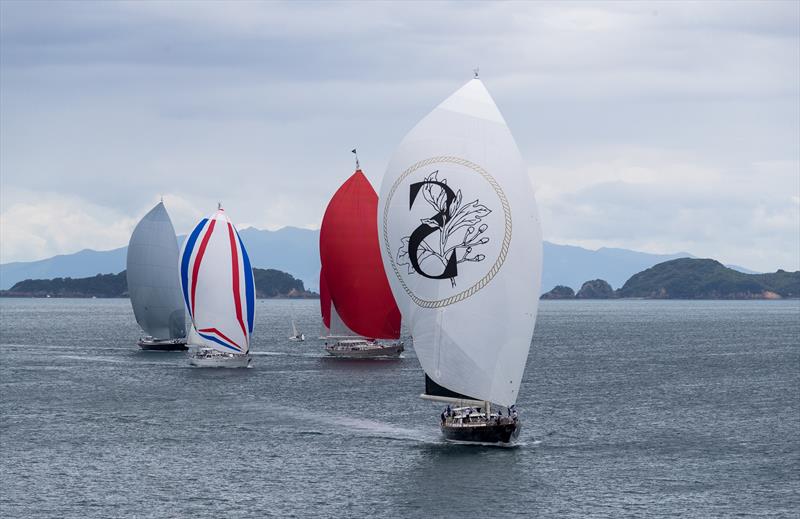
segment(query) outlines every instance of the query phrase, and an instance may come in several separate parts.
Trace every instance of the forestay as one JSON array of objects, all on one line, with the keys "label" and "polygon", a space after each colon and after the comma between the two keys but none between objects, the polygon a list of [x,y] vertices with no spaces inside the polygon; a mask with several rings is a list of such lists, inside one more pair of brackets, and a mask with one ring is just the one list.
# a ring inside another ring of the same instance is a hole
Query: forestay
[{"label": "forestay", "polygon": [[210,347],[223,352],[244,353],[248,352],[253,327],[255,303],[255,288],[251,265],[245,248],[234,226],[221,208],[215,215],[200,222],[186,240],[181,254],[180,271],[184,302],[197,332],[199,346]]},{"label": "forestay", "polygon": [[322,321],[323,321],[324,335],[330,335],[331,304],[331,300],[325,276],[324,269],[321,268],[319,281],[320,287],[320,309]]},{"label": "forestay", "polygon": [[394,296],[413,337],[415,351],[424,370],[433,382],[451,391],[508,406],[516,401],[534,330],[541,273],[541,233],[533,190],[516,144],[504,120],[482,82],[476,78],[457,91],[416,125],[400,144],[388,166],[380,192],[379,227],[382,258]]},{"label": "forestay", "polygon": [[126,273],[128,289],[136,321],[146,333],[158,339],[172,339],[186,337],[184,307],[179,284],[177,262],[179,251],[174,229],[163,203],[160,202],[147,213],[137,225],[132,233],[128,247]]}]

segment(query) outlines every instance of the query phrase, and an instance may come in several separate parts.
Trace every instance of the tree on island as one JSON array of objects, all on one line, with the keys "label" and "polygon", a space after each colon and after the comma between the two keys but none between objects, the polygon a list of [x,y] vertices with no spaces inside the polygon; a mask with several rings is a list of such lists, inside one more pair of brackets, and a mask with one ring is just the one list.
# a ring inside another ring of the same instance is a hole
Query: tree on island
[{"label": "tree on island", "polygon": [[608,299],[617,297],[615,291],[607,281],[600,279],[594,279],[596,280],[586,281],[575,296],[578,299]]},{"label": "tree on island", "polygon": [[572,299],[575,297],[575,293],[573,289],[567,286],[562,285],[558,285],[550,291],[540,296],[540,299]]}]

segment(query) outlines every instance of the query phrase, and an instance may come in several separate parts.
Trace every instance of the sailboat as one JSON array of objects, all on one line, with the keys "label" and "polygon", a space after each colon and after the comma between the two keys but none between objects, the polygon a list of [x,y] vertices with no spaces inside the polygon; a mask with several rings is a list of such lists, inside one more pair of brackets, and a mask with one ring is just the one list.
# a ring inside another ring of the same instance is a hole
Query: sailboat
[{"label": "sailboat", "polygon": [[305,336],[303,333],[299,332],[296,326],[294,319],[293,319],[291,325],[292,323],[292,334],[289,338],[289,340],[294,341],[305,341]]},{"label": "sailboat", "polygon": [[377,195],[362,171],[356,156],[356,170],[342,185],[330,200],[325,212],[320,231],[320,254],[321,264],[320,285],[322,318],[328,334],[325,338],[325,351],[331,356],[353,358],[398,357],[404,349],[403,343],[399,341],[401,316],[393,297],[381,261],[377,228]]},{"label": "sailboat", "polygon": [[249,257],[236,229],[220,205],[215,215],[200,221],[185,241],[180,261],[180,276],[184,303],[191,318],[191,325],[188,342],[190,364],[199,367],[224,367],[231,368],[248,367],[250,363],[249,347],[254,324],[255,286]]},{"label": "sailboat", "polygon": [[474,78],[439,105],[410,131],[396,150],[388,166],[380,191],[379,220],[382,259],[394,297],[412,334],[415,351],[425,374],[425,392],[420,397],[448,404],[440,416],[440,427],[446,441],[508,446],[519,438],[521,423],[515,406],[534,330],[540,284],[542,251],[541,232],[533,190],[515,141],[495,103],[477,74]]},{"label": "sailboat", "polygon": [[136,320],[146,335],[138,340],[138,346],[144,350],[175,351],[186,350],[186,336],[184,311],[176,265],[179,252],[174,229],[162,200],[146,214],[134,229],[128,245],[126,273],[128,289],[131,303]]}]

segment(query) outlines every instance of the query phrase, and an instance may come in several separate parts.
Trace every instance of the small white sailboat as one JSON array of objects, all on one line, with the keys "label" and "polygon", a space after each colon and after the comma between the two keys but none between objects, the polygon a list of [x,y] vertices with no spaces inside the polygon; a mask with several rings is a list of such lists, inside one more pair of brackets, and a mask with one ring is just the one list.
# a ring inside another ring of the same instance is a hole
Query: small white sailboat
[{"label": "small white sailboat", "polygon": [[226,367],[231,368],[248,367],[250,363],[249,347],[254,324],[255,288],[251,265],[247,252],[233,224],[220,206],[214,216],[202,220],[187,238],[181,255],[180,274],[184,302],[192,321],[188,342],[190,364],[199,367]]},{"label": "small white sailboat", "polygon": [[384,177],[380,194],[379,221],[382,257],[393,294],[412,333],[415,351],[426,376],[424,398],[449,404],[440,417],[440,428],[447,441],[507,446],[518,438],[521,425],[515,406],[534,330],[541,273],[541,232],[533,190],[523,162],[510,131],[485,86],[477,76],[443,102],[413,128],[397,148]]},{"label": "small white sailboat", "polygon": [[128,244],[126,273],[129,296],[136,320],[146,335],[138,340],[138,346],[144,350],[173,351],[186,350],[186,334],[184,308],[176,266],[179,253],[175,232],[168,214],[162,201],[150,210],[135,227]]},{"label": "small white sailboat", "polygon": [[305,341],[305,336],[303,333],[299,332],[296,326],[294,319],[292,321],[292,334],[289,338],[289,340],[294,341]]}]

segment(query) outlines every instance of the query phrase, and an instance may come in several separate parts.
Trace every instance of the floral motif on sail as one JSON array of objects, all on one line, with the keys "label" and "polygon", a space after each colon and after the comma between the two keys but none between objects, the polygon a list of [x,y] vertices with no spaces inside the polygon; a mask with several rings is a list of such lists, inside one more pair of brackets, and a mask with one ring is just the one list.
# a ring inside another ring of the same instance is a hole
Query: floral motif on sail
[{"label": "floral motif on sail", "polygon": [[[500,269],[506,257],[511,237],[511,217],[507,199],[501,188],[489,173],[479,165],[456,157],[447,156],[426,159],[411,166],[399,177],[390,191],[385,210],[389,208],[394,196],[408,199],[408,213],[400,216],[404,223],[393,227],[387,211],[384,217],[383,229],[384,247],[388,250],[394,245],[398,251],[391,259],[393,269],[411,298],[419,305],[425,307],[447,306],[474,294],[489,282]],[[450,280],[449,288],[440,284],[431,285],[418,277],[434,280]]]}]

